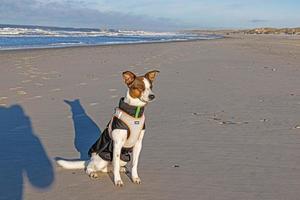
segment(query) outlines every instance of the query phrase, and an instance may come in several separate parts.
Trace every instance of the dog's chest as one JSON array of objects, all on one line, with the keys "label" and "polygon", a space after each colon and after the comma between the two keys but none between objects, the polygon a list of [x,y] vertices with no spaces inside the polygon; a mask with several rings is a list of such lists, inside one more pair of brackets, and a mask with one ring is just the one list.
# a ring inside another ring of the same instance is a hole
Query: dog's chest
[{"label": "dog's chest", "polygon": [[133,147],[139,139],[142,131],[144,127],[145,120],[145,116],[143,113],[144,109],[139,107],[136,107],[125,104],[120,104],[119,108],[115,109],[114,117],[121,121],[128,128],[126,128],[128,132],[127,139],[125,142],[124,147],[129,148]]},{"label": "dog's chest", "polygon": [[126,147],[133,147],[139,139],[145,122],[145,118],[144,116],[139,119],[133,119],[128,123],[127,121],[127,124],[129,128],[128,137],[124,145]]}]

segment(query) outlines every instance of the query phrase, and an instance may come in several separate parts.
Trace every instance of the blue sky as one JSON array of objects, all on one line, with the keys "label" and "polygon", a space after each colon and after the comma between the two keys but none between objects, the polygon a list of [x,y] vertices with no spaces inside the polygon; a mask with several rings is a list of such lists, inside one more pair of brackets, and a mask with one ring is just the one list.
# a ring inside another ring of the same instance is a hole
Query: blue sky
[{"label": "blue sky", "polygon": [[300,27],[300,0],[251,0],[238,1],[230,0],[128,0],[0,0],[0,23],[19,24],[30,24],[60,26],[113,28],[132,29],[161,30],[186,29],[209,28],[246,28],[266,26],[279,27]]}]

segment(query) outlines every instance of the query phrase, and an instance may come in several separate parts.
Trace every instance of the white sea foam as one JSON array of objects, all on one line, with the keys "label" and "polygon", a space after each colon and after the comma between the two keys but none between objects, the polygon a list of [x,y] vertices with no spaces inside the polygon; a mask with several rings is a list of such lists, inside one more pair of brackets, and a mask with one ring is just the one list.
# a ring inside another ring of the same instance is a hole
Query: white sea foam
[{"label": "white sea foam", "polygon": [[111,29],[107,30],[93,29],[71,28],[40,27],[36,26],[22,26],[4,25],[0,25],[0,50],[36,48],[50,48],[72,46],[82,46],[87,45],[89,46],[96,45],[130,44],[135,43],[160,42],[192,40],[199,39],[214,39],[219,38],[218,36],[208,35],[202,35],[171,32],[153,32],[147,31],[125,30],[115,30]]},{"label": "white sea foam", "polygon": [[56,37],[54,36],[61,37],[68,37],[72,36],[74,37],[93,36],[174,36],[178,35],[178,33],[166,32],[155,32],[139,31],[117,30],[108,30],[90,31],[77,31],[59,30],[55,30],[36,28],[21,28],[3,27],[5,28],[0,28],[0,37],[3,36],[10,37],[23,36],[47,36]]}]

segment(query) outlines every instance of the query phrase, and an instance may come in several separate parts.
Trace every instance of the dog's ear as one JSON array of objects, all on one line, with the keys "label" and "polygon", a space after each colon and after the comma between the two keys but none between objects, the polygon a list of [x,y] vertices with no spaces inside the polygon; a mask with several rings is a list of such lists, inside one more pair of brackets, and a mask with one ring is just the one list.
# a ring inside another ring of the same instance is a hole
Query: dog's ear
[{"label": "dog's ear", "polygon": [[144,76],[149,80],[152,82],[155,80],[159,72],[158,70],[155,70],[147,72]]},{"label": "dog's ear", "polygon": [[124,71],[122,75],[123,75],[123,79],[126,84],[129,85],[135,80],[136,76],[135,74],[129,71]]}]

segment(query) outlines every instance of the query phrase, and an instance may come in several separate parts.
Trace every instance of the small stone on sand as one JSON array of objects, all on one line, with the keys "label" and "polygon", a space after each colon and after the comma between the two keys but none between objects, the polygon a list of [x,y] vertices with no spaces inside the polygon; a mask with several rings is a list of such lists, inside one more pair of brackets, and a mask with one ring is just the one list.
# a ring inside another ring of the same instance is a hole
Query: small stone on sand
[{"label": "small stone on sand", "polygon": [[269,120],[267,119],[261,119],[260,122],[267,122]]},{"label": "small stone on sand", "polygon": [[293,128],[297,129],[300,129],[300,125],[297,125]]}]

